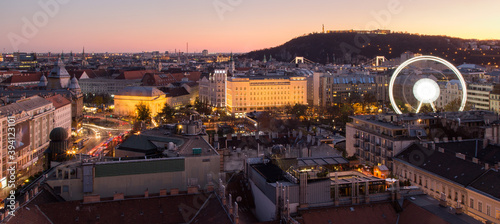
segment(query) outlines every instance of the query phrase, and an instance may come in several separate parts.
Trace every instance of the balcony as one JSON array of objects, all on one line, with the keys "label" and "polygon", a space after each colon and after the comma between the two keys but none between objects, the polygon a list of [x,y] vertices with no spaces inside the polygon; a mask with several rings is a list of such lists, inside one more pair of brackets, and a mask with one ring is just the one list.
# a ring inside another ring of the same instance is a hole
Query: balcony
[{"label": "balcony", "polygon": [[352,136],[356,139],[357,139],[361,136],[359,134],[355,134]]},{"label": "balcony", "polygon": [[354,147],[357,148],[361,147],[360,146],[358,143],[354,143]]},{"label": "balcony", "polygon": [[370,139],[364,139],[365,142],[370,142]]}]

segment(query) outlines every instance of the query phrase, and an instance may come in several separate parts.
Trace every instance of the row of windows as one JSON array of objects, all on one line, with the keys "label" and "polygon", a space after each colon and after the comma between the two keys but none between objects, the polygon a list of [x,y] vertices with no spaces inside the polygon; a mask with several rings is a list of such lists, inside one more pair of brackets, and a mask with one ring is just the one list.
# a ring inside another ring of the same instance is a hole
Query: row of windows
[{"label": "row of windows", "polygon": [[[292,92],[290,91],[274,91],[269,92],[250,92],[249,95],[272,95],[285,94],[289,94]],[[242,92],[235,92],[235,94],[236,96],[241,95],[247,95],[247,93],[246,92],[240,93]],[[304,91],[293,91],[293,94],[304,94]]]},{"label": "row of windows", "polygon": [[[291,87],[289,86],[283,87],[285,86],[278,86],[274,87],[251,87],[250,90],[291,90]],[[242,90],[246,90],[246,87],[235,87],[235,91]],[[304,86],[293,86],[293,89],[304,89]]]},{"label": "row of windows", "polygon": [[[404,178],[412,180],[414,183],[424,187],[425,188],[430,188],[431,191],[438,193],[445,193],[447,199],[451,199],[458,203],[459,199],[459,192],[455,190],[453,195],[452,188],[448,186],[448,187],[441,183],[441,192],[437,187],[440,183],[431,180],[431,184],[429,187],[429,181],[426,177],[423,183],[423,179],[421,175],[419,175],[417,180],[417,173],[414,173],[412,179],[409,178],[408,171],[404,170],[405,171],[399,174],[402,178],[404,173]],[[481,201],[477,201],[471,197],[469,199],[469,207],[487,215],[491,216],[491,205],[486,205],[486,210],[482,210],[484,209],[483,203]],[[465,204],[466,201],[464,193],[461,193],[460,200],[460,204]],[[500,219],[500,214],[497,214],[497,219]],[[411,170],[409,173],[411,178]]]},{"label": "row of windows", "polygon": [[[280,96],[278,97],[249,97],[249,100],[290,100],[291,98],[292,97],[284,96]],[[247,98],[246,97],[244,98],[236,98],[233,100],[238,101],[246,101]],[[294,100],[298,99],[302,99],[305,98],[301,95],[302,96],[294,96],[293,98]]]}]

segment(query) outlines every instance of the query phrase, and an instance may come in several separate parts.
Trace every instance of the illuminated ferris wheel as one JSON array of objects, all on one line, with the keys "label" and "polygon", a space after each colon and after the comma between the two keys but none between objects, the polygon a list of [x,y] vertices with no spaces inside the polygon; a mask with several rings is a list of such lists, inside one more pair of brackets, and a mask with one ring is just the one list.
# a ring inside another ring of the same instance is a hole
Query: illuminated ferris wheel
[{"label": "illuminated ferris wheel", "polygon": [[416,56],[404,62],[394,71],[389,84],[389,96],[392,107],[396,113],[401,114],[404,112],[410,112],[414,113],[436,111],[442,110],[463,111],[466,103],[467,90],[464,78],[456,67],[447,61],[438,57],[432,56]]}]

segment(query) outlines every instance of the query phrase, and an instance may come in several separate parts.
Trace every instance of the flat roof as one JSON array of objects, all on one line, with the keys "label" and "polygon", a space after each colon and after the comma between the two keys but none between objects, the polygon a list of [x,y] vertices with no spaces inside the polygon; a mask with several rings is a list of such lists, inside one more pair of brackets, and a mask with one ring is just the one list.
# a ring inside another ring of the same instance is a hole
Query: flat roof
[{"label": "flat roof", "polygon": [[308,166],[323,165],[336,165],[347,164],[350,162],[344,158],[340,156],[332,156],[330,157],[310,158],[299,158],[297,159],[298,163],[298,167]]}]

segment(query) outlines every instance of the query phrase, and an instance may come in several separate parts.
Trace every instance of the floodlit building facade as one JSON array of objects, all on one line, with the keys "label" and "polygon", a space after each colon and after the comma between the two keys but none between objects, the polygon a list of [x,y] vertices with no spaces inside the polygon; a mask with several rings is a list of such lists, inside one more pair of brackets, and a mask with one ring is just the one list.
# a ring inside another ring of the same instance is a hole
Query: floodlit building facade
[{"label": "floodlit building facade", "polygon": [[[8,137],[10,132],[8,129],[10,124],[14,124],[15,138],[14,146],[15,148],[14,162],[18,171],[24,170],[37,162],[43,151],[48,145],[50,140],[49,135],[50,131],[54,128],[54,106],[50,101],[38,96],[33,96],[14,103],[0,107],[2,136],[1,141],[2,150],[1,153],[2,160],[1,173],[1,182],[2,188],[7,187],[7,169],[10,165],[6,164],[11,161],[8,152]],[[13,123],[9,123],[8,117],[14,117]]]},{"label": "floodlit building facade", "polygon": [[229,112],[236,116],[243,116],[246,112],[269,110],[288,105],[303,104],[307,104],[307,82],[306,77],[296,76],[298,77],[288,76],[239,76],[228,79],[227,86],[227,107]]},{"label": "floodlit building facade", "polygon": [[160,113],[165,104],[167,100],[165,93],[154,87],[146,87],[139,86],[135,87],[127,87],[123,89],[115,95],[114,99],[115,107],[115,114],[119,116],[136,116],[136,105],[140,104],[141,102],[145,104],[150,108],[151,112],[151,116],[155,116]]}]

